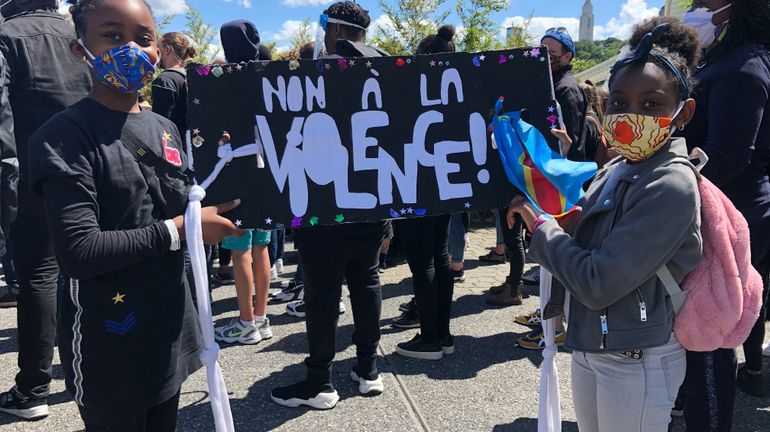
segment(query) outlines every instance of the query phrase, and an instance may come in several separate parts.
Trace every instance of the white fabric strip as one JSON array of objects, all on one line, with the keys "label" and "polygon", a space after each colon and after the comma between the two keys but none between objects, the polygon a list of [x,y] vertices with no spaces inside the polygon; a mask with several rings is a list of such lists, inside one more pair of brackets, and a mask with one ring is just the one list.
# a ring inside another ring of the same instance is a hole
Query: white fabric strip
[{"label": "white fabric strip", "polygon": [[[541,366],[540,391],[538,422],[538,432],[557,432],[561,431],[560,395],[558,383],[558,371],[555,359],[558,349],[555,343],[556,319],[542,320],[546,346],[543,352],[543,362]],[[550,299],[552,283],[552,274],[541,266],[540,275],[540,310],[542,315]]]},{"label": "white fabric strip", "polygon": [[[219,146],[217,154],[220,159],[212,172],[200,186],[194,184],[189,194],[189,201],[185,216],[185,231],[195,283],[195,287],[198,309],[199,322],[202,330],[203,342],[203,350],[200,356],[202,362],[206,368],[208,384],[216,432],[234,432],[234,425],[226,386],[219,362],[219,347],[214,338],[214,331],[210,295],[208,289],[208,280],[207,265],[202,233],[201,216],[201,203],[206,194],[205,189],[211,185],[225,166],[235,158],[262,154],[262,145],[252,144],[233,150],[230,144]],[[188,149],[192,149],[190,142],[190,134],[187,133]],[[190,169],[193,169],[191,157]]]}]

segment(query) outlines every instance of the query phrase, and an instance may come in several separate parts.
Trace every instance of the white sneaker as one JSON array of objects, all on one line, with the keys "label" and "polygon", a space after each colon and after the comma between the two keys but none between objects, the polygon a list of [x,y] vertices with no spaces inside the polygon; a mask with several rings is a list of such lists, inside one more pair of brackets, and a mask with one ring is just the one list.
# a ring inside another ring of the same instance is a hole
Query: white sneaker
[{"label": "white sneaker", "polygon": [[231,320],[228,324],[215,328],[215,341],[222,342],[230,344],[233,343],[247,344],[247,345],[259,343],[262,339],[262,337],[255,323],[244,326],[239,318],[237,317]]},{"label": "white sneaker", "polygon": [[284,264],[282,259],[277,259],[275,265],[276,271],[279,275],[284,273]]},{"label": "white sneaker", "polygon": [[339,314],[341,315],[346,313],[346,308],[344,302],[340,301],[339,306]]},{"label": "white sneaker", "polygon": [[257,328],[262,340],[267,340],[273,338],[273,333],[270,326],[270,322],[269,318],[265,318],[265,320],[261,322],[255,321],[255,324]]},{"label": "white sneaker", "polygon": [[768,357],[770,357],[770,343],[769,343],[764,347],[763,352],[763,356]]},{"label": "white sneaker", "polygon": [[359,393],[363,395],[369,396],[373,396],[382,394],[384,390],[384,385],[382,380],[379,374],[375,380],[367,380],[364,378],[358,376],[354,369],[351,373],[351,379],[359,384]]},{"label": "white sneaker", "polygon": [[288,303],[286,309],[286,313],[291,316],[294,316],[300,318],[305,318],[306,313],[305,312],[305,304],[304,300],[299,300],[299,301]]},{"label": "white sneaker", "polygon": [[271,280],[275,280],[278,279],[278,272],[275,265],[274,264],[271,268]]}]

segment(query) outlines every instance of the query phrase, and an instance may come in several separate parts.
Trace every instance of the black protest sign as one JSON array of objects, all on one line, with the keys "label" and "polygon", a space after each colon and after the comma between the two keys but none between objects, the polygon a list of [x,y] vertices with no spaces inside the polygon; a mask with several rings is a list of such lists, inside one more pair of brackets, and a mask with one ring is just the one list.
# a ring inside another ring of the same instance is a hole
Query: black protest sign
[{"label": "black protest sign", "polygon": [[234,150],[254,143],[263,146],[263,169],[254,155],[232,159],[208,189],[206,203],[214,204],[240,197],[242,205],[229,216],[243,227],[269,229],[280,223],[294,227],[415,217],[503,207],[516,192],[505,175],[488,128],[495,102],[503,96],[508,110],[527,109],[529,122],[545,133],[556,121],[548,59],[544,47],[470,54],[464,53],[412,57],[338,58],[309,61],[258,62],[217,66],[192,66],[188,71],[194,167],[199,183],[208,177],[219,160],[218,143],[224,130],[231,135]]}]

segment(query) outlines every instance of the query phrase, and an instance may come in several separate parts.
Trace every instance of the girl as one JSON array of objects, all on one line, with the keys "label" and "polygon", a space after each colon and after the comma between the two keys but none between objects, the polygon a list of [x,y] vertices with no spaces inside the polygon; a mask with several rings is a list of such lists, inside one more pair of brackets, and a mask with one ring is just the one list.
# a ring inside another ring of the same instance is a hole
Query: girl
[{"label": "girl", "polygon": [[[450,265],[448,245],[450,214],[402,221],[403,243],[410,269],[412,273],[418,319],[421,332],[410,341],[398,344],[396,348],[396,353],[407,357],[430,360],[441,360],[445,354],[449,355],[454,354],[454,344],[450,329],[451,306],[453,299],[454,280]],[[441,27],[436,35],[432,35],[422,40],[417,49],[417,54],[431,54],[455,51],[454,37],[455,27],[446,25]]]},{"label": "girl", "polygon": [[[73,278],[59,294],[59,349],[67,387],[78,406],[87,431],[175,431],[180,388],[186,377],[200,367],[199,352],[200,335],[185,278],[181,242],[184,238],[184,209],[189,178],[181,139],[173,122],[153,113],[140,111],[137,92],[152,79],[159,56],[155,38],[155,23],[149,6],[142,0],[71,0],[71,11],[79,40],[72,42],[71,51],[89,65],[94,84],[89,96],[51,119],[31,139],[30,183],[43,200],[56,254],[64,271]],[[232,223],[217,214],[235,208],[235,202],[202,210],[204,240],[211,243],[238,232]]]},{"label": "girl", "polygon": [[[522,199],[515,199],[508,214],[509,225],[513,227],[515,214],[520,214],[533,234],[530,249],[531,257],[554,275],[571,294],[566,344],[572,351],[572,392],[580,432],[612,431],[617,432],[665,432],[670,421],[670,412],[685,374],[685,352],[672,333],[674,312],[671,301],[656,274],[665,264],[679,282],[697,265],[701,257],[699,197],[695,174],[690,167],[675,161],[688,155],[684,139],[670,140],[671,129],[685,127],[691,119],[696,104],[689,97],[689,70],[696,62],[695,35],[679,23],[659,26],[640,41],[615,64],[609,83],[610,92],[604,126],[608,139],[623,157],[616,159],[597,175],[581,201],[582,219],[575,229],[567,233],[556,223],[536,214],[532,206]],[[666,39],[679,41],[668,50],[658,45]],[[560,138],[567,139],[562,130]]]},{"label": "girl", "polygon": [[[239,316],[215,329],[215,337],[217,341],[226,343],[255,344],[274,337],[267,316],[267,307],[271,274],[271,266],[268,248],[271,238],[271,232],[262,230],[248,230],[242,238],[227,237],[222,244],[222,248],[232,251],[233,270],[239,307]],[[254,24],[244,19],[225,23],[221,29],[221,40],[228,63],[238,63],[258,60],[260,44],[260,37]]]},{"label": "girl", "polygon": [[161,54],[161,67],[165,70],[152,82],[152,100],[154,112],[173,121],[177,127],[181,136],[184,137],[188,129],[187,120],[187,82],[185,66],[196,57],[196,47],[191,45],[190,41],[184,34],[176,32],[163,34],[158,44]]}]

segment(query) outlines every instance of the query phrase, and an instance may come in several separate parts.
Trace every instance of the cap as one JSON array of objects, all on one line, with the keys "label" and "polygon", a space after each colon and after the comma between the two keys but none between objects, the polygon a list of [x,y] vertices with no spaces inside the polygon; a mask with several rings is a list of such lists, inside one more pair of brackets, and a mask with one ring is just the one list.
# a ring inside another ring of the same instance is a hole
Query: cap
[{"label": "cap", "polygon": [[565,27],[561,27],[559,28],[552,28],[547,30],[544,37],[541,40],[548,38],[554,39],[562,44],[566,50],[573,54],[573,58],[576,57],[576,48],[574,42]]}]

